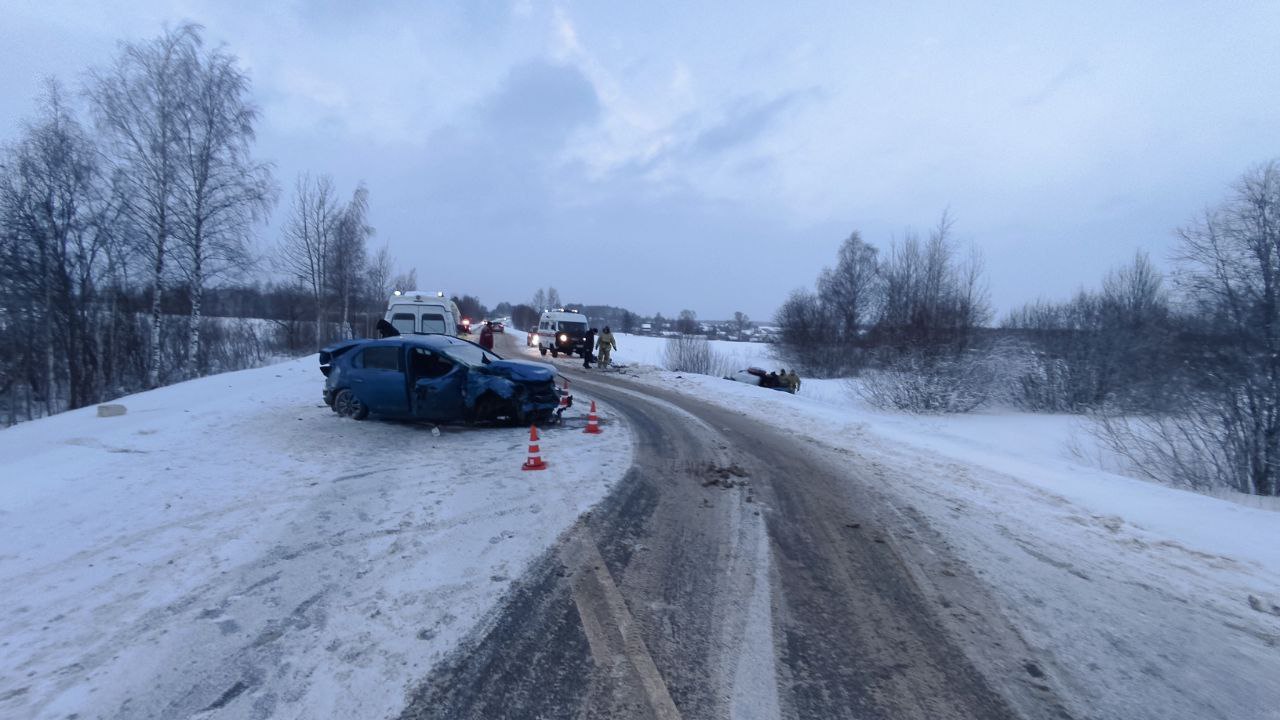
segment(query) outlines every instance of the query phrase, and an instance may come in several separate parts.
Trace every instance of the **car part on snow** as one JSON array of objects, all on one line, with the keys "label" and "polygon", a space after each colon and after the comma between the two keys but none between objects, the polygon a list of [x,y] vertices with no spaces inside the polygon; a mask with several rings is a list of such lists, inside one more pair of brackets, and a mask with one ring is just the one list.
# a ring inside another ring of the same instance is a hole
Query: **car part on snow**
[{"label": "car part on snow", "polygon": [[120,404],[105,404],[97,406],[97,416],[101,418],[122,416],[126,414],[127,410],[125,406]]}]

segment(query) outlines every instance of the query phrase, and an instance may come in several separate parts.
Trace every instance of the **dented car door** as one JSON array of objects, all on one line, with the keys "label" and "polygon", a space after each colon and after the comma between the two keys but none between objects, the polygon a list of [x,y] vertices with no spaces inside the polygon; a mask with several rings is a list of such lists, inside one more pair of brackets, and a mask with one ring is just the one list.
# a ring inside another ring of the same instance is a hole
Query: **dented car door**
[{"label": "dented car door", "polygon": [[414,416],[421,419],[441,422],[461,420],[466,414],[465,395],[467,368],[441,354],[421,348],[413,348],[409,354],[410,373],[412,380],[412,407]]}]

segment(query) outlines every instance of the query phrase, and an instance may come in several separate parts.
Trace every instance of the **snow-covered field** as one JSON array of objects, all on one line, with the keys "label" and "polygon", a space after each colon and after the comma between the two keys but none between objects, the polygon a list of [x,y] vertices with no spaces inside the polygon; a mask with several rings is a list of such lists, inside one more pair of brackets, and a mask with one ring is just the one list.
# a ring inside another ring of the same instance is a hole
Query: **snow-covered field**
[{"label": "snow-covered field", "polygon": [[638,380],[686,392],[786,428],[798,438],[859,459],[854,467],[874,469],[869,481],[906,515],[922,514],[941,535],[942,541],[986,582],[1029,643],[1054,662],[1053,675],[1063,681],[1084,717],[1119,718],[1280,718],[1280,541],[1280,514],[1102,471],[1071,453],[1070,445],[1083,443],[1076,418],[994,412],[923,418],[871,410],[850,398],[844,381],[806,381],[797,396],[704,376],[641,369]]},{"label": "snow-covered field", "polygon": [[545,431],[541,445],[550,470],[522,473],[528,430],[444,427],[438,438],[422,425],[338,419],[319,399],[323,380],[312,357],[263,368],[210,377],[123,398],[127,415],[100,419],[91,407],[0,431],[0,684],[0,718],[215,717],[380,718],[399,712],[416,680],[490,610],[528,563],[546,549],[630,465],[629,435],[620,427],[595,437],[568,428]]},{"label": "snow-covered field", "polygon": [[[667,346],[667,338],[626,334],[614,332],[618,348],[610,357],[614,364],[648,366],[659,368],[665,367],[664,353]],[[773,357],[773,346],[765,343],[739,342],[720,340],[708,341],[713,352],[725,360],[728,366],[739,370],[753,366],[768,369],[776,369],[777,360]],[[508,327],[506,332],[523,340],[528,333]]]}]

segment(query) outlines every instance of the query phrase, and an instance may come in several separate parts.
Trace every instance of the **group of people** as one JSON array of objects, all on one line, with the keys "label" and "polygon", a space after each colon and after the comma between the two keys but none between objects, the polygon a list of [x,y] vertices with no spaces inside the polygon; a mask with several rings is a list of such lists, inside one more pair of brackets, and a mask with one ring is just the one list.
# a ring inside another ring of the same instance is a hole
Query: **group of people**
[{"label": "group of people", "polygon": [[[609,326],[605,326],[602,332],[598,332],[596,328],[590,328],[584,341],[583,360],[583,366],[586,370],[591,368],[591,362],[597,362],[600,368],[607,368],[610,363],[611,352],[617,348],[616,341]],[[593,355],[593,347],[598,355]]]},{"label": "group of people", "polygon": [[801,383],[800,379],[794,370],[789,372],[783,368],[776,372],[771,372],[766,375],[761,377],[760,383],[761,387],[780,389],[784,389],[793,394],[798,392]]}]

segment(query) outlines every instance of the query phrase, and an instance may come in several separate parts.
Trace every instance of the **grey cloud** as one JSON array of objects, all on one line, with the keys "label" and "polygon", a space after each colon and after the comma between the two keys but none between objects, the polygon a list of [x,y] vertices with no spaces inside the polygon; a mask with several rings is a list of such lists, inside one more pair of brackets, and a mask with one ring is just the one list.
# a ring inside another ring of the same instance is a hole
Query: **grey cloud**
[{"label": "grey cloud", "polygon": [[705,129],[693,140],[692,148],[695,152],[705,154],[716,154],[753,141],[765,133],[775,122],[779,116],[805,99],[814,95],[815,91],[793,91],[764,101],[753,98],[744,98],[730,104],[725,110],[724,117],[720,122]]},{"label": "grey cloud", "polygon": [[523,142],[560,145],[574,129],[597,120],[600,115],[600,103],[593,86],[577,67],[540,61],[533,61],[514,68],[497,91],[480,106],[478,116],[488,130],[514,135],[513,139]]}]

